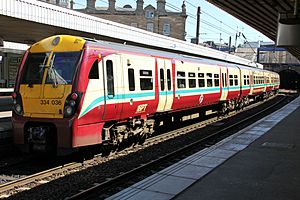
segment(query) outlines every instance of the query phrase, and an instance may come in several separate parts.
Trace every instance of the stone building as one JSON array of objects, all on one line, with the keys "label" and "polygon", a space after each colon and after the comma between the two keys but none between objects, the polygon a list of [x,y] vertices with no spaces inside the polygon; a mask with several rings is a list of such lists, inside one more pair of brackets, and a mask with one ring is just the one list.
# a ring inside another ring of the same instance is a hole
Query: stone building
[{"label": "stone building", "polygon": [[71,0],[38,0],[41,1],[46,2],[52,4],[67,8],[70,8],[71,5],[69,5],[73,3],[73,0],[69,1]]},{"label": "stone building", "polygon": [[78,10],[78,11],[93,15],[102,18],[124,24],[132,26],[146,30],[152,32],[175,38],[182,40],[185,40],[185,24],[187,16],[186,13],[186,6],[183,0],[182,8],[181,12],[173,12],[166,10],[166,0],[157,0],[157,4],[156,8],[151,5],[144,6],[143,0],[136,0],[136,8],[134,8],[128,4],[124,5],[122,8],[116,7],[116,0],[108,0],[109,7],[96,7],[96,0],[87,0],[87,5],[86,9],[82,9]]}]

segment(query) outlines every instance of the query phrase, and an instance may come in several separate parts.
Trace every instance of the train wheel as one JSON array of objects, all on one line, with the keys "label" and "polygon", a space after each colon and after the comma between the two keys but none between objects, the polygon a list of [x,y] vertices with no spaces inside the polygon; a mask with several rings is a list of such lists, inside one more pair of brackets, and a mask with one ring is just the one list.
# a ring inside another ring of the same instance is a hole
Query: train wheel
[{"label": "train wheel", "polygon": [[219,116],[226,116],[224,115],[228,114],[229,110],[229,108],[226,102],[222,103],[220,107],[221,107],[219,112]]},{"label": "train wheel", "polygon": [[114,149],[113,145],[107,143],[103,143],[105,144],[102,144],[101,148],[102,156],[106,156],[110,155],[110,154],[113,150]]}]

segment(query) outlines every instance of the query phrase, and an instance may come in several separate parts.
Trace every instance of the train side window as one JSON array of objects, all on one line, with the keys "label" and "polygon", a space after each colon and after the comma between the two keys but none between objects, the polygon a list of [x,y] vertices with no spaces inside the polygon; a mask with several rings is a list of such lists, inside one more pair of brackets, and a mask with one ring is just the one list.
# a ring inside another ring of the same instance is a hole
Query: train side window
[{"label": "train side window", "polygon": [[205,87],[205,83],[204,79],[199,79],[198,81],[199,87]]},{"label": "train side window", "polygon": [[177,77],[185,77],[185,72],[179,71],[177,73]]},{"label": "train side window", "polygon": [[160,69],[160,81],[161,91],[164,91],[165,90],[164,77],[164,70],[162,69]]},{"label": "train side window", "polygon": [[213,73],[206,73],[207,79],[207,87],[213,87],[212,74]]},{"label": "train side window", "polygon": [[186,87],[185,72],[178,71],[177,74],[177,88],[186,88]]},{"label": "train side window", "polygon": [[189,79],[189,88],[195,88],[196,86],[196,79]]},{"label": "train side window", "polygon": [[170,69],[167,69],[167,80],[168,90],[171,90],[171,76]]},{"label": "train side window", "polygon": [[207,79],[207,87],[213,87],[213,84],[212,79]]},{"label": "train side window", "polygon": [[214,74],[214,83],[215,87],[219,86],[220,85],[219,82],[219,74]]},{"label": "train side window", "polygon": [[114,96],[115,95],[114,90],[114,83],[113,68],[113,64],[112,60],[107,60],[106,62],[106,66],[107,82],[107,91],[108,93],[106,94]]},{"label": "train side window", "polygon": [[229,85],[232,86],[233,86],[234,78],[233,80],[233,75],[229,75]]},{"label": "train side window", "polygon": [[153,88],[153,82],[152,78],[140,78],[140,86],[141,90],[152,90]]},{"label": "train side window", "polygon": [[188,72],[188,76],[194,78],[195,78],[195,73],[190,72],[189,74]]},{"label": "train side window", "polygon": [[189,88],[195,88],[196,86],[196,81],[195,77],[196,79],[195,73],[188,73],[189,79]]},{"label": "train side window", "polygon": [[134,91],[135,89],[135,84],[134,73],[134,69],[130,68],[129,70],[128,68],[128,75],[129,89],[130,91]]},{"label": "train side window", "polygon": [[234,83],[236,87],[238,84],[238,76],[236,75],[234,75]]},{"label": "train side window", "polygon": [[199,77],[198,82],[198,87],[205,87],[205,84],[204,73],[198,73],[198,79]]},{"label": "train side window", "polygon": [[99,79],[98,63],[98,60],[96,59],[93,64],[90,70],[88,77],[90,79]]},{"label": "train side window", "polygon": [[198,73],[198,77],[200,78],[204,78],[204,73]]},{"label": "train side window", "polygon": [[152,90],[153,88],[153,84],[152,71],[150,70],[140,70],[140,89],[143,90]]}]

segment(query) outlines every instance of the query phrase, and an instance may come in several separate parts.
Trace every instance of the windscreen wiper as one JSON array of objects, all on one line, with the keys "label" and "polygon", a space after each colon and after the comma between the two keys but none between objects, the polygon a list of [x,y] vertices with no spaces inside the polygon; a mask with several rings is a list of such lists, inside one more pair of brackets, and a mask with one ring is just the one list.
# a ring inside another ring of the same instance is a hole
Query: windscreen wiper
[{"label": "windscreen wiper", "polygon": [[[54,65],[55,55],[55,53],[52,58],[50,66],[48,70],[48,72],[51,71],[50,72],[50,73],[49,72],[48,74],[50,80],[51,79],[53,82],[53,87],[56,88],[58,83],[57,78],[57,77]],[[51,74],[52,74],[52,76],[50,75]]]}]

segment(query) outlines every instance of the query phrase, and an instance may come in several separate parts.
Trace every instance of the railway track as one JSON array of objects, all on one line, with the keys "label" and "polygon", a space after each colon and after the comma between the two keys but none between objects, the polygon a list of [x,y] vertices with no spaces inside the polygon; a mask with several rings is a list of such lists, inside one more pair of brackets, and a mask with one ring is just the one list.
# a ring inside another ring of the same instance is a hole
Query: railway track
[{"label": "railway track", "polygon": [[[156,144],[185,134],[210,124],[223,120],[243,111],[236,112],[231,112],[226,116],[221,118],[215,117],[203,121],[195,124],[191,125],[159,135],[150,138],[146,140],[144,144],[128,148],[122,151],[113,153],[106,157],[104,157],[100,154],[95,155],[94,158],[86,160],[82,162],[73,162],[66,164],[41,172],[15,180],[10,180],[10,182],[0,185],[0,197],[7,197],[22,191],[29,190],[37,186],[47,183],[51,181],[82,170],[92,166],[102,164],[110,160],[119,158],[123,156],[127,155]],[[176,152],[169,154],[151,162],[125,173],[117,177],[113,178],[108,181],[99,184],[85,191],[71,197],[69,199],[80,199],[90,192],[96,190],[101,187],[106,188],[122,179],[127,176],[131,176],[136,173],[148,167],[158,163],[167,158],[175,155],[182,151],[186,151],[189,147],[186,147],[181,149]],[[192,146],[205,141],[212,137],[217,137],[215,136],[223,132],[214,133],[212,136],[207,136],[200,141],[196,143],[191,145]],[[244,111],[255,107],[261,103],[257,103],[247,107]],[[281,102],[286,98],[282,98]],[[258,113],[256,116],[260,114]]]},{"label": "railway track", "polygon": [[[91,187],[82,191],[81,191],[74,195],[65,199],[71,200],[84,199],[92,199],[100,196],[101,192],[108,190],[114,187],[117,187],[120,182],[126,182],[126,180],[130,180],[130,178],[146,170],[146,169],[150,169],[160,164],[160,163],[164,163],[168,160],[172,158],[176,158],[180,157],[187,152],[192,152],[195,148],[199,149],[199,145],[204,147],[203,144],[211,143],[209,144],[212,145],[220,141],[219,137],[224,138],[224,135],[229,136],[234,133],[226,134],[233,129],[250,120],[266,113],[286,100],[286,98],[282,98],[280,101],[261,111],[242,120],[224,128],[204,137],[201,139],[188,145],[168,154],[151,161],[122,174],[106,181],[101,183],[96,183]],[[189,132],[198,128],[202,126],[200,122],[197,126],[192,125],[188,127],[184,127],[185,130],[177,130],[172,132]],[[151,140],[155,140],[154,138]]]}]

